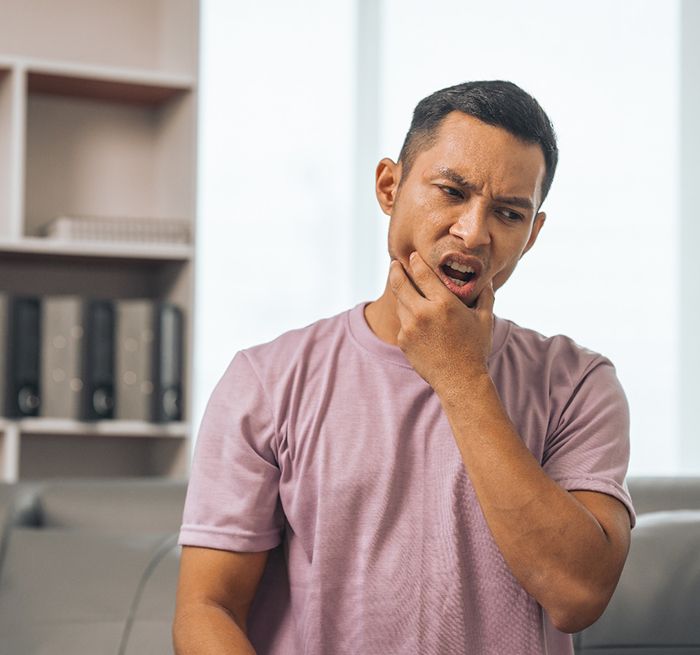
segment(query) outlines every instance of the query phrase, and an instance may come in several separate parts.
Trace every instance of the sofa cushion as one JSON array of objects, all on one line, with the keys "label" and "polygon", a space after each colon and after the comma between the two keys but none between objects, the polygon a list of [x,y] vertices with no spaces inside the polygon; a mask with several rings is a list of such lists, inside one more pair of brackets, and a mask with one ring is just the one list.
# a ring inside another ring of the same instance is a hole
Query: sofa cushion
[{"label": "sofa cushion", "polygon": [[22,483],[18,484],[0,483],[0,537],[8,531],[12,525],[38,525],[39,520],[36,494],[38,486],[33,483]]},{"label": "sofa cushion", "polygon": [[150,565],[128,626],[124,655],[141,655],[145,653],[152,655],[172,655],[171,629],[174,616],[180,552],[180,548],[177,544],[177,532],[164,544],[164,548],[155,555]]},{"label": "sofa cushion", "polygon": [[15,489],[12,485],[4,484],[0,484],[0,549],[8,529],[9,529],[14,508]]},{"label": "sofa cushion", "polygon": [[[148,566],[166,538],[163,534],[117,535],[96,532],[15,527],[10,533],[0,578],[0,643],[4,652],[26,655],[46,655],[72,653],[117,653],[123,638],[127,619],[133,607],[141,581]],[[89,638],[90,648],[84,647]]]},{"label": "sofa cushion", "polygon": [[598,621],[579,636],[577,647],[578,653],[629,653],[643,645],[645,654],[667,654],[700,653],[700,510],[681,511],[657,512],[640,515],[634,531],[629,556],[618,587],[605,613]]},{"label": "sofa cushion", "polygon": [[637,514],[673,510],[686,510],[695,509],[700,510],[700,476],[692,477],[640,477],[628,478],[628,485],[635,509]]},{"label": "sofa cushion", "polygon": [[186,490],[186,482],[158,479],[135,479],[112,480],[82,480],[53,482],[44,484],[38,494],[42,527],[56,528],[140,534],[157,533],[171,533],[178,530],[181,524]]}]

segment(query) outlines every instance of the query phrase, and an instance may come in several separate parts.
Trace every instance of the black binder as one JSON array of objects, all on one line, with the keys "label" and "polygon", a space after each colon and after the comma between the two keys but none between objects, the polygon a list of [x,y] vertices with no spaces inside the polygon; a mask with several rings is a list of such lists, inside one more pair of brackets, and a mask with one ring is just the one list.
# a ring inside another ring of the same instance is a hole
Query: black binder
[{"label": "black binder", "polygon": [[89,420],[110,419],[114,417],[115,396],[114,391],[114,356],[115,320],[113,302],[105,300],[90,300],[85,302],[83,319],[86,335],[83,362],[83,418]]},{"label": "black binder", "polygon": [[38,416],[40,403],[40,384],[39,355],[41,342],[40,337],[41,306],[38,298],[28,297],[13,297],[9,303],[9,334],[7,360],[7,387],[6,404],[7,416],[14,417]]},{"label": "black binder", "polygon": [[10,300],[8,294],[0,292],[0,416],[7,416],[6,410],[7,392],[6,387],[8,375],[7,370],[7,355],[9,351],[9,337],[8,333],[9,323],[9,304]]}]

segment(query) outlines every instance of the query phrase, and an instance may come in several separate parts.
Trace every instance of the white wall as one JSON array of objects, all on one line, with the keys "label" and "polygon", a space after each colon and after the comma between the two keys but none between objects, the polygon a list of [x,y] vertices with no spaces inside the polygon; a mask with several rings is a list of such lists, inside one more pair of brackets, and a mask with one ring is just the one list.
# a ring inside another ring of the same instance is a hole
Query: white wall
[{"label": "white wall", "polygon": [[205,0],[202,4],[199,206],[197,242],[195,378],[194,403],[197,423],[211,389],[237,349],[277,337],[281,331],[306,324],[323,315],[341,311],[348,305],[352,283],[351,251],[346,247],[352,236],[351,207],[353,176],[354,91],[354,6],[352,0],[288,2],[277,0],[246,4],[222,0]]},{"label": "white wall", "polygon": [[[537,97],[555,123],[561,148],[561,165],[545,208],[549,217],[539,242],[497,298],[496,313],[549,334],[562,332],[613,358],[630,400],[633,419],[633,473],[671,473],[680,469],[678,430],[678,220],[679,12],[677,0],[593,0],[583,5],[552,0],[472,2],[446,0],[384,0],[381,12],[366,11],[372,0],[261,2],[246,6],[221,0],[203,1],[200,214],[198,241],[196,405],[199,409],[234,351],[340,310],[382,290],[387,262],[384,238],[386,219],[372,204],[373,154],[396,157],[417,101],[437,88],[471,79],[510,78]],[[364,55],[380,39],[374,64]],[[356,41],[357,16],[364,43]],[[368,99],[376,104],[377,112],[367,109]],[[362,21],[379,21],[374,30]]]}]

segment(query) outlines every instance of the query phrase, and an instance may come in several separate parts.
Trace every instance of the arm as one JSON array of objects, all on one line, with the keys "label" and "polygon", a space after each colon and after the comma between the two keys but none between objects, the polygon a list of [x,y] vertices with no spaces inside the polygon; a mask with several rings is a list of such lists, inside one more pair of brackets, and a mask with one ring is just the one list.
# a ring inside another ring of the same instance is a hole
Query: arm
[{"label": "arm", "polygon": [[[392,263],[390,283],[397,301],[397,311],[401,325],[397,340],[416,370],[435,390],[441,401],[468,474],[494,539],[514,575],[520,583],[546,610],[557,629],[568,632],[578,631],[596,620],[607,604],[621,572],[629,545],[629,517],[623,505],[614,498],[595,492],[568,492],[547,476],[520,438],[501,403],[486,366],[491,347],[493,292],[490,287],[483,291],[474,310],[465,306],[447,290],[420,257],[411,257],[410,279],[397,261]],[[422,292],[412,286],[411,279]]]},{"label": "arm", "polygon": [[605,608],[615,588],[629,548],[629,515],[621,502],[604,494],[580,491],[569,493],[548,477],[519,437],[506,414],[490,379],[468,380],[470,391],[457,398],[457,390],[442,393],[441,399],[458,446],[490,530],[511,570],[520,583],[548,612],[555,626],[566,632],[576,632],[593,623]]},{"label": "arm", "polygon": [[176,655],[254,655],[255,651],[247,638],[246,627],[248,612],[264,570],[268,555],[267,551],[244,553],[185,546],[182,551],[173,632],[173,639]]}]

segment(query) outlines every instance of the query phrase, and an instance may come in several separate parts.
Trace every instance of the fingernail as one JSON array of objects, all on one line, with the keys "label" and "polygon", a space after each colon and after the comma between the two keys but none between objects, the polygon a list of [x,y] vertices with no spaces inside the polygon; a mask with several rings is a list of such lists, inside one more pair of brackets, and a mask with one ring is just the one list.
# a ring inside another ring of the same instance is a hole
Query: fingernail
[{"label": "fingernail", "polygon": [[412,263],[415,259],[417,255],[417,253],[416,251],[412,251],[409,257],[409,258]]}]

